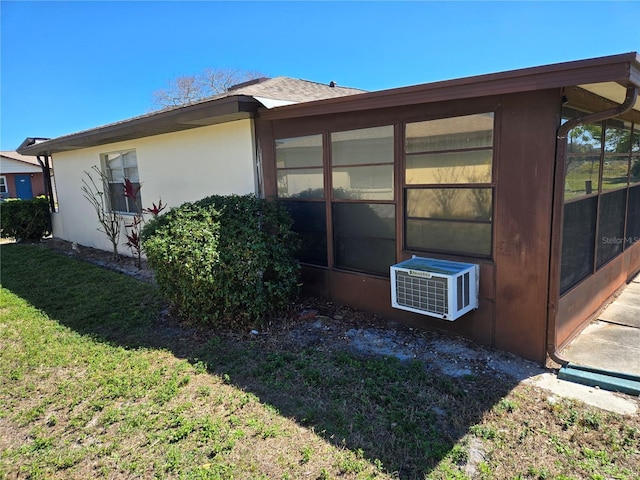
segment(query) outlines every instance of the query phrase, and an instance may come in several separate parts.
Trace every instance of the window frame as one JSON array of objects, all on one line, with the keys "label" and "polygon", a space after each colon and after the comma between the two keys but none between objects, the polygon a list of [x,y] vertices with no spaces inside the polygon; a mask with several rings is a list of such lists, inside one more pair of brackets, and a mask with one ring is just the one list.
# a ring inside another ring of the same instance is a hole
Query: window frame
[{"label": "window frame", "polygon": [[6,175],[0,175],[0,195],[8,194],[8,184]]},{"label": "window frame", "polygon": [[[492,260],[494,254],[495,220],[495,200],[498,133],[499,112],[497,108],[489,108],[485,110],[477,110],[466,112],[458,112],[454,115],[441,115],[433,117],[414,118],[403,121],[402,138],[402,163],[400,167],[402,190],[402,234],[403,249],[410,252],[443,254],[464,257]],[[492,137],[490,146],[482,146],[462,148],[450,148],[439,150],[411,151],[407,153],[407,124],[417,123],[460,118],[458,117],[492,114]],[[431,183],[407,183],[407,159],[413,156],[428,155],[451,154],[484,151],[491,151],[491,171],[489,181],[485,182]],[[408,196],[410,190],[428,190],[433,191],[446,189],[465,190],[488,190],[490,194],[490,220],[421,217],[409,216]],[[467,250],[441,249],[416,246],[409,244],[408,226],[409,221],[438,222],[444,223],[489,225],[490,233],[488,241],[489,251],[485,253],[474,252]]]},{"label": "window frame", "polygon": [[[141,185],[138,162],[137,153],[136,149],[124,149],[100,154],[102,171],[106,177],[107,186],[109,187],[107,192],[105,192],[109,200],[108,204],[110,211],[123,215],[136,215],[140,213],[142,207],[141,190]],[[114,195],[112,191],[112,186],[122,185],[122,193],[124,190],[125,180],[130,180],[134,187],[138,189],[137,194],[136,202],[132,202],[124,193],[121,194],[126,210],[119,210],[114,207]],[[135,168],[137,175],[137,181],[133,181],[128,177],[124,175],[126,168],[133,168],[131,167],[125,167],[124,161],[125,155],[133,152],[135,160]],[[112,171],[110,167],[110,162],[118,158],[120,158],[123,175],[122,181],[114,181]],[[118,156],[114,158],[109,158],[114,155]]]},{"label": "window frame", "polygon": [[[389,277],[389,272],[365,270],[338,265],[337,258],[334,211],[334,204],[377,204],[392,205],[394,215],[393,222],[393,231],[394,241],[393,252],[394,264],[397,257],[398,233],[397,222],[398,185],[397,180],[397,139],[400,134],[397,122],[383,122],[385,123],[344,129],[334,128],[324,128],[320,133],[316,130],[310,130],[298,135],[286,135],[274,137],[273,142],[274,161],[276,180],[276,197],[284,204],[290,203],[302,205],[306,202],[311,203],[322,203],[325,208],[326,262],[318,263],[300,262],[316,267],[341,271],[356,272],[367,275]],[[390,160],[386,162],[358,163],[333,166],[332,135],[341,133],[378,128],[389,127],[391,131],[391,143]],[[341,198],[335,195],[333,188],[333,174],[335,169],[367,167],[368,166],[391,166],[392,172],[391,188],[393,197],[389,199],[367,199]],[[322,166],[314,167],[278,167],[277,150],[277,145],[279,141],[315,136],[322,135]],[[311,168],[323,171],[323,197],[280,197],[277,181],[280,171],[292,171]],[[302,234],[310,233],[301,230]],[[300,208],[293,205],[292,208]]]},{"label": "window frame", "polygon": [[[397,212],[398,194],[396,178],[397,170],[396,146],[400,132],[395,122],[384,122],[378,124],[345,129],[330,129],[326,132],[327,138],[327,163],[325,173],[329,195],[327,199],[328,217],[328,233],[330,241],[330,266],[335,270],[360,273],[375,276],[390,277],[390,269],[384,271],[362,268],[337,263],[339,254],[337,246],[341,244],[336,233],[337,228],[335,222],[336,210],[340,208],[349,208],[348,204],[355,205],[393,205],[393,265],[397,258],[398,233],[397,228]],[[334,166],[333,136],[345,133],[378,129],[391,128],[391,160],[387,162],[376,162],[340,163]],[[334,174],[335,170],[356,169],[364,169],[370,167],[386,167],[391,165],[391,198],[380,199],[372,198],[342,198],[336,195],[334,188]],[[369,238],[378,244],[392,240],[388,238],[374,237],[363,235],[358,238],[364,239]]]}]

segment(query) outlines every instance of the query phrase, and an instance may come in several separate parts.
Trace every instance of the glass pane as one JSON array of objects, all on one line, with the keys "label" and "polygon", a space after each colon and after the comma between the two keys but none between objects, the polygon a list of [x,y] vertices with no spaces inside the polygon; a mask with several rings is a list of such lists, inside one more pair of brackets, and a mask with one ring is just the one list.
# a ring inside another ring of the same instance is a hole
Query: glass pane
[{"label": "glass pane", "polygon": [[111,204],[111,209],[116,212],[128,212],[127,205],[127,200],[124,194],[124,183],[109,183],[109,192]]},{"label": "glass pane", "polygon": [[126,152],[122,154],[122,156],[123,164],[125,168],[129,168],[133,167],[137,169],[137,161],[136,152],[134,151],[129,151],[131,152]]},{"label": "glass pane", "polygon": [[595,242],[596,211],[597,197],[591,197],[564,205],[563,237],[562,242],[560,292],[563,293],[592,273]]},{"label": "glass pane", "polygon": [[298,261],[323,266],[327,265],[326,217],[325,202],[301,202],[287,201],[282,203],[287,209],[292,217],[293,223],[292,229],[300,236],[300,248],[297,254]]},{"label": "glass pane", "polygon": [[407,155],[406,160],[406,184],[447,184],[470,183],[490,183],[492,172],[492,150],[487,150],[465,152],[415,155]]},{"label": "glass pane", "polygon": [[385,163],[394,163],[394,130],[393,126],[379,127],[331,133],[331,153],[333,166],[340,166],[362,164]]},{"label": "glass pane", "polygon": [[333,203],[334,225],[334,234],[344,236],[352,236],[366,238],[377,237],[391,239],[395,239],[395,205],[387,204],[343,203]]},{"label": "glass pane", "polygon": [[313,169],[277,170],[278,193],[278,197],[285,198],[324,199],[323,173],[323,169]]},{"label": "glass pane", "polygon": [[127,210],[131,213],[139,213],[140,209],[142,205],[141,192],[142,194],[140,186],[141,187],[140,183],[136,182],[133,182],[133,187],[137,190],[136,201],[137,202],[128,201],[128,206],[129,210]]},{"label": "glass pane", "polygon": [[389,275],[389,267],[395,263],[395,206],[386,204],[338,203],[334,203],[333,208],[335,265],[340,268],[350,269],[379,274]]},{"label": "glass pane", "polygon": [[630,183],[633,184],[640,183],[640,155],[634,154],[631,159],[630,179]]},{"label": "glass pane", "polygon": [[460,253],[483,256],[491,256],[492,224],[443,221],[420,219],[408,219],[406,225],[406,243],[408,249],[440,251]]},{"label": "glass pane", "polygon": [[602,190],[610,190],[627,186],[629,167],[629,153],[625,154],[605,154],[604,159],[602,179]]},{"label": "glass pane", "polygon": [[434,188],[430,189],[407,189],[406,212],[408,217],[419,217],[423,218],[491,221],[493,208],[492,203],[492,188],[484,188],[471,189],[465,188],[457,189],[447,188]]},{"label": "glass pane", "polygon": [[421,152],[428,152],[487,147],[491,147],[493,143],[493,131],[494,117],[493,112],[420,122],[406,124],[406,153]]},{"label": "glass pane", "polygon": [[569,133],[567,142],[567,169],[565,185],[565,200],[599,192],[599,180],[600,158],[602,144],[601,140],[602,124],[587,124],[572,129]]},{"label": "glass pane", "polygon": [[606,124],[604,148],[605,153],[618,153],[616,154],[629,153],[631,150],[631,125],[630,123],[617,120],[608,120]]},{"label": "glass pane", "polygon": [[383,165],[381,166],[366,166],[334,168],[332,173],[333,191],[333,198],[338,199],[388,200],[394,200],[393,177],[393,165]]},{"label": "glass pane", "polygon": [[636,123],[634,127],[631,145],[632,157],[631,157],[630,180],[631,183],[640,183],[640,124]]},{"label": "glass pane", "polygon": [[124,172],[125,178],[129,179],[132,182],[139,182],[139,178],[138,171],[137,167],[129,167],[124,169]]},{"label": "glass pane", "polygon": [[638,185],[629,189],[627,204],[627,214],[626,245],[628,246],[636,242],[640,241],[640,185]]},{"label": "glass pane", "polygon": [[107,176],[110,181],[117,182],[124,182],[125,174],[124,169],[122,163],[122,156],[118,155],[114,157],[111,156],[107,161]]},{"label": "glass pane", "polygon": [[609,190],[627,186],[629,168],[629,153],[631,150],[631,124],[615,120],[608,120],[605,133],[604,158],[602,181],[602,190]]},{"label": "glass pane", "polygon": [[280,139],[275,141],[276,151],[276,158],[277,168],[314,167],[320,167],[323,165],[322,156],[322,134],[285,139]]},{"label": "glass pane", "polygon": [[601,196],[600,203],[598,225],[597,266],[598,268],[611,259],[622,252],[624,243],[624,228],[625,216],[626,190],[618,190]]}]

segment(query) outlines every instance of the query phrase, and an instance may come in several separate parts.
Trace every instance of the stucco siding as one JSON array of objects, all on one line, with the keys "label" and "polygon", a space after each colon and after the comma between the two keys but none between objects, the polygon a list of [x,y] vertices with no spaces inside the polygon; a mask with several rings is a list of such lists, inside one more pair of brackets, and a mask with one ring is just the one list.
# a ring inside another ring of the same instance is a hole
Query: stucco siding
[{"label": "stucco siding", "polygon": [[[255,146],[252,120],[241,120],[228,123],[72,151],[53,154],[53,159],[56,178],[59,208],[54,225],[54,236],[60,238],[96,248],[111,250],[111,245],[105,234],[97,231],[99,226],[96,214],[89,202],[83,196],[81,189],[85,171],[90,171],[93,165],[100,166],[100,154],[135,149],[139,175],[142,186],[142,202],[145,207],[157,202],[161,198],[164,203],[173,208],[187,201],[194,201],[213,194],[243,194],[256,192],[255,167]],[[122,245],[119,249],[123,254],[129,254],[128,249]]]}]

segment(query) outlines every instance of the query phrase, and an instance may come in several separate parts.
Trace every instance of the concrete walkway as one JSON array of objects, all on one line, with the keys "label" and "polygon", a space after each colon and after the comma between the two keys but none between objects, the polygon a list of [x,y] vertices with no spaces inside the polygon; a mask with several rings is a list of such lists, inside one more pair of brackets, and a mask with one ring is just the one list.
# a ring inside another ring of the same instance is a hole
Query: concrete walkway
[{"label": "concrete walkway", "polygon": [[640,376],[640,275],[638,275],[609,306],[600,313],[597,320],[593,322],[560,353],[562,357],[575,364],[611,371]]}]

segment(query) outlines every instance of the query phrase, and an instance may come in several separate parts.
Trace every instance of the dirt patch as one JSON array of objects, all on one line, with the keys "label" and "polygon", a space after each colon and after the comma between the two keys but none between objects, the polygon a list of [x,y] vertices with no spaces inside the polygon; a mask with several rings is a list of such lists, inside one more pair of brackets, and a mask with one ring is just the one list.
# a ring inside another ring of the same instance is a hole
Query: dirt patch
[{"label": "dirt patch", "polygon": [[[465,339],[407,327],[374,314],[317,298],[304,298],[291,306],[286,316],[273,322],[271,326],[263,331],[244,332],[259,341],[298,348],[314,348],[326,350],[346,349],[357,354],[395,357],[402,361],[420,360],[431,369],[435,369],[451,377],[475,376],[485,374],[497,375],[518,381],[546,372],[536,364],[507,353],[484,347]],[[141,267],[136,266],[133,258],[121,255],[116,261],[109,252],[53,238],[41,240],[42,246],[81,260],[131,276],[141,281],[154,283],[153,273],[144,260]],[[197,329],[172,316],[169,310],[164,309],[159,327],[173,337],[193,337]],[[200,332],[204,338],[207,332]]]},{"label": "dirt patch", "polygon": [[106,251],[85,246],[55,238],[47,238],[40,241],[41,245],[65,255],[83,260],[111,270],[119,272],[149,283],[154,283],[154,278],[153,271],[148,268],[147,262],[143,259],[140,267],[137,266],[134,258],[124,255],[119,255],[117,259],[114,259],[112,253]]}]

